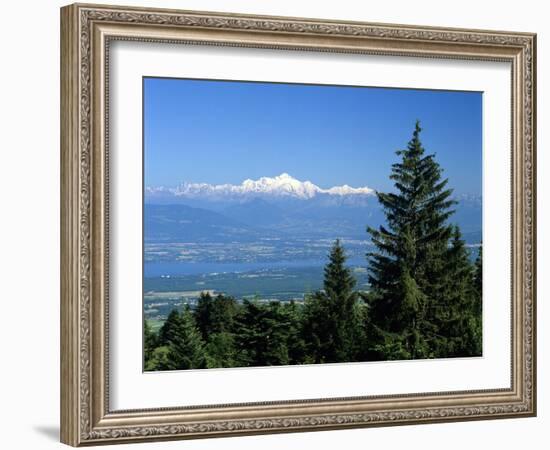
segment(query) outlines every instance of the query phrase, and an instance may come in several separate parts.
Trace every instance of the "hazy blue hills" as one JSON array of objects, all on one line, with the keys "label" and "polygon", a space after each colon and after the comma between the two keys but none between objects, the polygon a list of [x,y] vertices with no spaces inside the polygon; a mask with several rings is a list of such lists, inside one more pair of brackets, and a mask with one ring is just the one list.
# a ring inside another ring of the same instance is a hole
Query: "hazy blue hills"
[{"label": "hazy blue hills", "polygon": [[183,242],[199,242],[203,241],[214,242],[231,240],[246,241],[255,240],[264,236],[266,231],[262,232],[257,229],[225,215],[214,211],[180,204],[174,205],[156,205],[146,204],[144,208],[145,241]]},{"label": "hazy blue hills", "polygon": [[[240,185],[212,185],[204,183],[185,183],[175,188],[146,188],[144,217],[145,227],[145,240],[149,242],[251,242],[266,238],[285,239],[291,238],[308,239],[333,239],[338,238],[364,240],[368,238],[366,226],[377,227],[384,223],[384,214],[373,190],[367,187],[354,188],[346,185],[323,189],[308,181],[299,181],[285,173],[273,178],[263,177],[258,180],[246,180]],[[474,196],[456,197],[458,203],[451,221],[459,225],[467,243],[479,243],[481,239],[482,219],[481,198]]]},{"label": "hazy blue hills", "polygon": [[376,226],[382,223],[383,218],[380,208],[374,205],[351,206],[347,205],[331,205],[327,206],[303,202],[299,205],[291,201],[285,205],[272,203],[259,199],[254,199],[248,202],[231,205],[224,208],[219,205],[205,204],[201,207],[178,204],[172,205],[164,205],[146,204],[144,216],[145,224],[145,237],[147,241],[248,241],[260,238],[278,237],[329,238],[342,237],[358,239],[366,237],[366,224]]},{"label": "hazy blue hills", "polygon": [[244,203],[235,203],[228,206],[221,206],[221,213],[229,218],[255,226],[267,227],[270,228],[275,224],[279,224],[289,219],[290,212],[283,207],[259,198],[255,198]]},{"label": "hazy blue hills", "polygon": [[[322,206],[306,203],[299,206],[291,204],[286,209],[279,204],[271,204],[263,200],[258,199],[243,203],[229,206],[218,211],[201,207],[178,204],[174,205],[164,205],[146,204],[144,211],[145,235],[146,241],[210,242],[248,242],[263,238],[275,238],[296,237],[316,239],[336,238],[367,239],[366,225],[376,227],[383,223],[383,214],[381,208],[375,203],[358,206]],[[470,243],[478,243],[481,239],[481,208],[465,205],[458,205],[453,221],[461,227],[465,240]]]}]

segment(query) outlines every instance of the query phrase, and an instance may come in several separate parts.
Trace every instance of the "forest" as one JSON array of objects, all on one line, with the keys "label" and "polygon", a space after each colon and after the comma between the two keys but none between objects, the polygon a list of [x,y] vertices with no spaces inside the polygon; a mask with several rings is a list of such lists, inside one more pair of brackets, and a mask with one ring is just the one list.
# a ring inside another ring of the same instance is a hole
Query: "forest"
[{"label": "forest", "polygon": [[146,371],[265,366],[482,356],[482,245],[473,259],[462,237],[459,227],[452,222],[453,208],[452,190],[433,154],[427,154],[420,140],[421,127],[418,121],[406,149],[396,152],[400,160],[392,165],[390,177],[395,187],[394,192],[377,192],[377,197],[384,210],[386,223],[376,229],[366,226],[366,237],[372,244],[367,255],[369,290],[358,290],[352,271],[347,267],[345,250],[341,240],[335,240],[325,265],[323,288],[307,295],[303,302],[263,302],[237,299],[223,294],[202,293],[193,309],[188,305],[172,310],[157,334],[153,332],[148,322],[144,320],[144,367]]}]

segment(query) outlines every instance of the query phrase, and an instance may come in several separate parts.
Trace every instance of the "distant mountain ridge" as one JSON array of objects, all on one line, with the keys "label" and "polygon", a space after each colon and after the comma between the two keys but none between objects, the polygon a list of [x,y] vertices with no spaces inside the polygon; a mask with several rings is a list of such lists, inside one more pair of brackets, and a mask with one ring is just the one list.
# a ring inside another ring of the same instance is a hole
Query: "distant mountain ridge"
[{"label": "distant mountain ridge", "polygon": [[[362,240],[367,238],[366,229],[367,225],[375,228],[385,223],[385,215],[373,189],[366,187],[355,188],[345,185],[323,189],[308,181],[300,181],[285,173],[275,177],[262,177],[257,180],[245,180],[239,185],[228,184],[214,185],[206,183],[184,183],[174,188],[158,187],[145,189],[145,239],[152,241],[224,242],[249,242],[265,237],[312,239],[332,239],[336,237]],[[466,241],[470,243],[480,242],[482,226],[482,204],[480,195],[454,195],[454,199],[458,202],[449,221],[459,225]]]},{"label": "distant mountain ridge", "polygon": [[145,241],[164,241],[173,242],[177,241],[190,242],[215,242],[231,240],[246,241],[258,239],[266,235],[266,231],[257,229],[229,216],[213,211],[179,204],[175,205],[154,205],[146,204],[144,210]]},{"label": "distant mountain ridge", "polygon": [[240,185],[228,184],[191,183],[185,182],[176,187],[146,187],[145,192],[146,200],[154,204],[155,199],[165,202],[170,198],[174,200],[195,199],[219,201],[224,199],[235,200],[246,200],[254,198],[290,198],[308,200],[320,196],[333,196],[337,197],[356,196],[374,196],[374,190],[366,186],[354,188],[348,185],[334,186],[327,189],[322,188],[309,181],[301,181],[286,173],[273,177],[262,177],[256,180],[246,179]]}]

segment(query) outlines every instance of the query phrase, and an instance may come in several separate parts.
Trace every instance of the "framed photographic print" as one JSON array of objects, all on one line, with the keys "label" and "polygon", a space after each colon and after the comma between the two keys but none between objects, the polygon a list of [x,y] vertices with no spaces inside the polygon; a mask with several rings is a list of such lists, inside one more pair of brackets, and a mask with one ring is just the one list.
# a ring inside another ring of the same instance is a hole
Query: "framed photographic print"
[{"label": "framed photographic print", "polygon": [[62,183],[61,314],[61,440],[73,446],[99,444],[528,416],[536,415],[535,286],[536,267],[535,156],[536,36],[529,33],[457,29],[75,4],[61,9],[61,161]]}]

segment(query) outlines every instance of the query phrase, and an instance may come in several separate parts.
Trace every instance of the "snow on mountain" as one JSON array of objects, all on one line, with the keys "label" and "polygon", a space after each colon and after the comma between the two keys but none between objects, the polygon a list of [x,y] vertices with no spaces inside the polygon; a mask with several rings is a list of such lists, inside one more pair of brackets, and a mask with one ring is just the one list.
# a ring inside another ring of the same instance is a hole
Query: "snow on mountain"
[{"label": "snow on mountain", "polygon": [[300,181],[286,173],[273,177],[262,177],[257,180],[245,179],[240,185],[226,184],[213,185],[206,183],[183,183],[175,188],[159,187],[146,187],[146,196],[171,196],[194,199],[203,198],[219,199],[228,198],[264,197],[288,197],[300,199],[310,199],[322,194],[342,197],[350,195],[374,195],[374,190],[367,187],[354,188],[347,185],[335,186],[328,189],[324,189],[309,181]]}]

